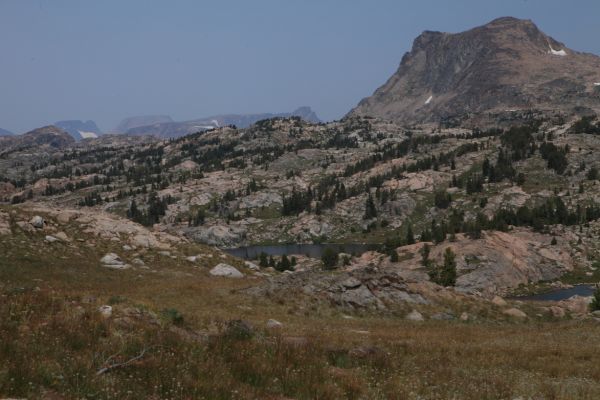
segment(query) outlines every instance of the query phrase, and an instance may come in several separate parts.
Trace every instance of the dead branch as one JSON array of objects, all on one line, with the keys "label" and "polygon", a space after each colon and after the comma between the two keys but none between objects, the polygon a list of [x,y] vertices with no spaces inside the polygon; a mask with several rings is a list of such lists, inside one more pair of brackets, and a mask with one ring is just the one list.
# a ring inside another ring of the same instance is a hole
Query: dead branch
[{"label": "dead branch", "polygon": [[[134,357],[122,363],[114,363],[105,367],[102,368],[97,371],[96,376],[101,375],[115,369],[120,368],[126,367],[128,365],[134,362],[143,358],[146,352],[152,348],[144,348],[141,352],[141,353]],[[114,355],[110,357],[105,361],[105,365],[112,357],[113,359]]]}]

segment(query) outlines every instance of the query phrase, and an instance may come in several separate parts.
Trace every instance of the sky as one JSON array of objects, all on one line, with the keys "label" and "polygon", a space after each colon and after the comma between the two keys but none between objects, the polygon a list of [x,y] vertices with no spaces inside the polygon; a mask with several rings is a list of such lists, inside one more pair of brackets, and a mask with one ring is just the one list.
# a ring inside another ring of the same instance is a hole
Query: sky
[{"label": "sky", "polygon": [[532,19],[543,31],[575,50],[600,54],[600,0],[231,0],[0,0],[0,127],[18,133],[65,119],[94,120],[103,131],[111,131],[124,117],[154,114],[170,115],[175,121],[227,113],[287,112],[304,105],[311,106],[323,120],[339,119],[363,98],[370,95],[395,72],[404,53],[409,51],[415,37],[425,30],[460,32],[504,15]]}]

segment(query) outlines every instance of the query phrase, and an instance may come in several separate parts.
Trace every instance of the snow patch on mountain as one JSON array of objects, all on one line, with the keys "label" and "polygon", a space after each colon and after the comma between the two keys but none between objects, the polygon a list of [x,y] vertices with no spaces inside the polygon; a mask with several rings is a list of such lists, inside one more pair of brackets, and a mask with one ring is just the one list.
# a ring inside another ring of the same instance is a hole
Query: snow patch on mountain
[{"label": "snow patch on mountain", "polygon": [[426,105],[430,103],[432,101],[433,97],[434,96],[429,96],[429,97],[425,102],[424,104]]},{"label": "snow patch on mountain", "polygon": [[98,138],[98,136],[95,132],[91,132],[78,130],[78,132],[84,140],[85,139],[94,138]]},{"label": "snow patch on mountain", "polygon": [[565,50],[563,49],[559,50],[555,50],[551,47],[553,46],[548,46],[550,47],[549,54],[551,54],[559,56],[567,56],[567,54]]},{"label": "snow patch on mountain", "polygon": [[595,84],[594,82],[594,86],[600,86],[600,82],[596,82]]}]

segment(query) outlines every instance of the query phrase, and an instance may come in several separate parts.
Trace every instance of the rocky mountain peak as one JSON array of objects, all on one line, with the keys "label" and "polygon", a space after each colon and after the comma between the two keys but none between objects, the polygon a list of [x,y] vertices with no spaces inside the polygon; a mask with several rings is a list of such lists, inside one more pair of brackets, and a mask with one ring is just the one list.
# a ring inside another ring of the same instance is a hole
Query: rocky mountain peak
[{"label": "rocky mountain peak", "polygon": [[350,114],[374,116],[406,123],[425,122],[440,122],[455,118],[462,120],[469,118],[477,121],[476,117],[489,113],[501,113],[518,111],[549,110],[567,113],[600,110],[600,92],[594,83],[600,81],[600,57],[569,50],[565,45],[542,32],[532,21],[503,16],[487,24],[461,33],[448,33],[425,31],[415,39],[411,51],[405,54],[396,73],[370,97],[362,100]]},{"label": "rocky mountain peak", "polygon": [[75,142],[74,138],[67,132],[53,125],[48,125],[31,131],[24,134],[22,137],[26,144],[37,145],[47,145],[51,147],[58,148],[64,147]]}]

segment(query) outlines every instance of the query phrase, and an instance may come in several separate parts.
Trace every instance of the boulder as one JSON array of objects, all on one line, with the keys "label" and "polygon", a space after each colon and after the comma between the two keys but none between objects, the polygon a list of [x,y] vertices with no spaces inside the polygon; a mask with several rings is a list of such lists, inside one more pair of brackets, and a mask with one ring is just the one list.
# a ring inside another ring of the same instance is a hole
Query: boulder
[{"label": "boulder", "polygon": [[62,241],[69,241],[69,239],[67,235],[63,232],[62,231],[57,233],[54,236],[58,239]]},{"label": "boulder", "polygon": [[517,318],[522,319],[527,318],[527,314],[526,314],[522,311],[516,308],[509,308],[511,309],[504,310],[503,313],[504,314],[508,316]]},{"label": "boulder", "polygon": [[269,329],[278,329],[283,327],[283,324],[280,322],[274,319],[269,319],[266,323],[266,328]]},{"label": "boulder", "polygon": [[50,235],[46,235],[45,237],[45,241],[49,243],[51,243],[55,242],[60,241],[59,239],[55,237]]},{"label": "boulder", "polygon": [[103,266],[108,268],[117,269],[126,269],[130,267],[129,265],[123,262],[123,261],[117,254],[113,253],[107,253],[106,255],[102,257],[100,261]]},{"label": "boulder", "polygon": [[507,306],[508,303],[502,298],[501,297],[496,295],[496,296],[492,297],[494,298],[490,301],[494,304],[500,307],[504,307]]},{"label": "boulder", "polygon": [[98,308],[98,310],[102,316],[106,318],[110,317],[112,314],[112,307],[109,305],[103,305]]},{"label": "boulder", "polygon": [[245,261],[244,264],[247,268],[253,271],[257,271],[260,270],[260,267],[257,265],[249,261]]},{"label": "boulder", "polygon": [[228,277],[231,278],[241,278],[245,276],[234,267],[230,265],[224,263],[220,263],[211,269],[209,273],[214,276]]},{"label": "boulder", "polygon": [[29,222],[31,226],[32,226],[37,229],[41,229],[44,227],[45,221],[43,217],[39,216],[34,216]]},{"label": "boulder", "polygon": [[354,289],[360,286],[361,286],[361,282],[357,279],[353,277],[349,277],[341,283],[342,286],[347,289]]},{"label": "boulder", "polygon": [[405,319],[411,321],[420,322],[425,320],[422,314],[416,310],[414,310],[405,316]]},{"label": "boulder", "polygon": [[132,245],[136,247],[151,248],[155,247],[156,244],[156,240],[152,237],[151,236],[142,234],[140,234],[133,236],[130,240],[131,245]]}]

